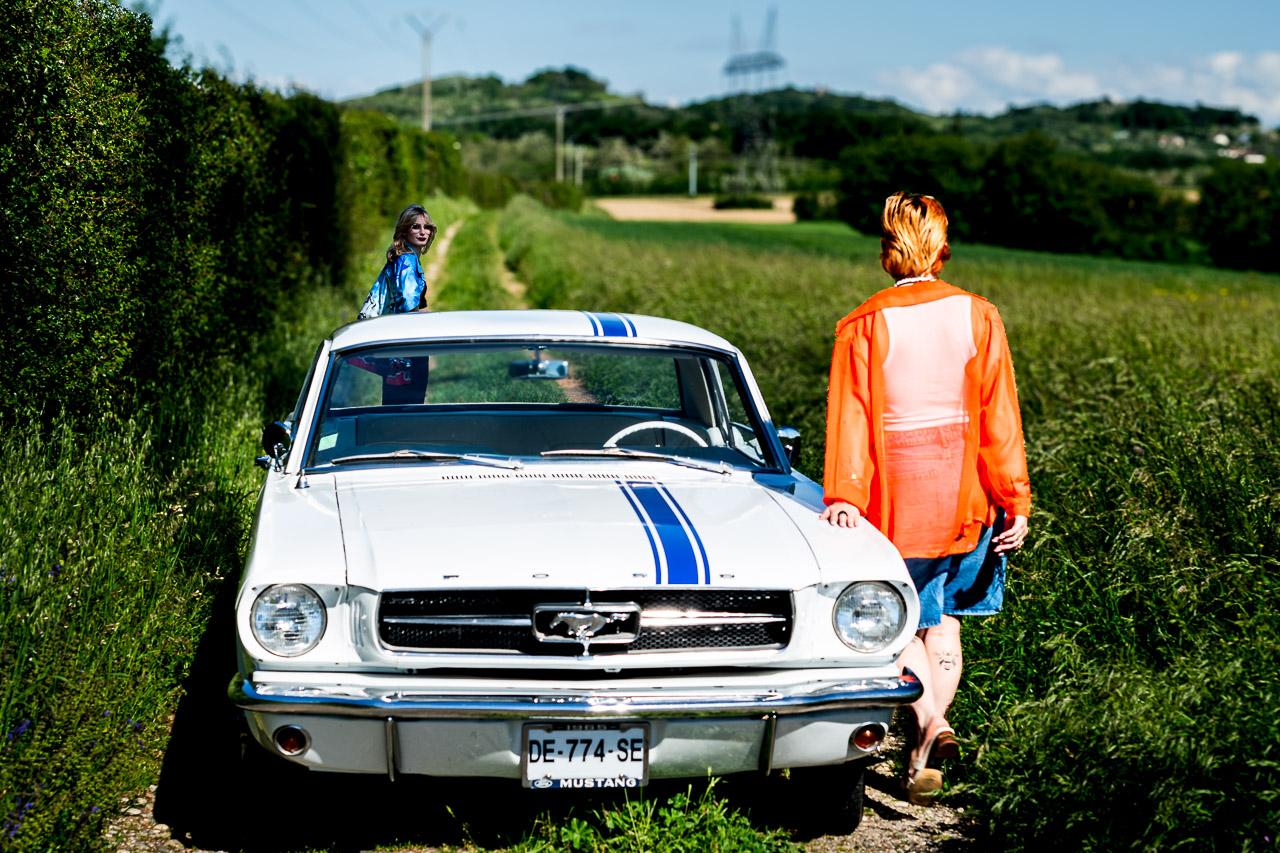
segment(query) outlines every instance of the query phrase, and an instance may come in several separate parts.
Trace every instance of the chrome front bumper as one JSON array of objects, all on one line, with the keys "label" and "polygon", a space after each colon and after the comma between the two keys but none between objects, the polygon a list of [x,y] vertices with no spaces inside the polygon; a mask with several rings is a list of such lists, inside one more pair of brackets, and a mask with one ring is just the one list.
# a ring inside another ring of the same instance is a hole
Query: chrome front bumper
[{"label": "chrome front bumper", "polygon": [[324,685],[293,679],[255,681],[236,676],[228,689],[231,700],[244,711],[251,733],[264,748],[275,751],[271,734],[286,725],[307,730],[308,750],[287,759],[318,770],[398,776],[402,774],[520,778],[523,729],[529,721],[646,721],[650,727],[649,765],[651,778],[683,778],[841,763],[868,755],[851,742],[851,734],[867,724],[888,727],[894,707],[917,700],[923,689],[911,671],[901,674],[759,685],[771,679],[727,678],[724,686],[681,686],[678,679],[664,679],[662,684],[566,686],[495,685],[495,692],[483,693],[439,684],[391,687],[385,678],[353,676],[347,684]]},{"label": "chrome front bumper", "polygon": [[913,702],[922,694],[921,683],[909,669],[901,676],[822,682],[791,693],[778,690],[682,690],[678,688],[630,692],[624,689],[594,690],[548,689],[543,692],[477,694],[418,691],[368,686],[255,683],[237,674],[229,686],[229,698],[241,709],[255,712],[409,719],[551,719],[752,716],[764,714],[788,715],[891,706]]}]

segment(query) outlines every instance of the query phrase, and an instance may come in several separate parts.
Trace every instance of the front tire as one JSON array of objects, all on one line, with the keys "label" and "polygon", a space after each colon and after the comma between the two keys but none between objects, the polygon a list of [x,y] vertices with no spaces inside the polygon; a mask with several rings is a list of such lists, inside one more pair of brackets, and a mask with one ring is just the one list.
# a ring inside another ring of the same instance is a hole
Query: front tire
[{"label": "front tire", "polygon": [[811,828],[824,834],[848,835],[856,830],[863,816],[865,785],[865,762],[858,762],[793,771],[793,779],[797,784],[797,792],[804,809],[809,813]]}]

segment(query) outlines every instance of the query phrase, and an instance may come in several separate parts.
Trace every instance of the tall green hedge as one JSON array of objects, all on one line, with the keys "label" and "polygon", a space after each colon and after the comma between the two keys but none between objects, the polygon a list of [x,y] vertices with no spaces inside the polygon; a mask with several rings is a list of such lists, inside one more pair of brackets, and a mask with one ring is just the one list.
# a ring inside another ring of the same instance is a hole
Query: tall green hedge
[{"label": "tall green hedge", "polygon": [[11,331],[0,337],[0,417],[49,417],[58,413],[95,414],[168,387],[175,376],[219,353],[232,352],[248,337],[260,333],[300,282],[334,279],[350,251],[409,201],[403,190],[457,192],[466,182],[452,137],[405,128],[374,114],[344,114],[334,105],[306,93],[280,95],[227,81],[213,72],[171,67],[149,18],[107,0],[13,0],[0,14],[0,142],[0,307]]}]

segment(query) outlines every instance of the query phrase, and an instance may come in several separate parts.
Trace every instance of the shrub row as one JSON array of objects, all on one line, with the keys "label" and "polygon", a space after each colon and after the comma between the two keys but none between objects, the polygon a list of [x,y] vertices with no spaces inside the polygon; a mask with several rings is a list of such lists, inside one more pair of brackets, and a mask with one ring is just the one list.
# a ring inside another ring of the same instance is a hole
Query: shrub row
[{"label": "shrub row", "polygon": [[0,378],[0,418],[50,417],[63,410],[80,414],[116,409],[220,352],[230,352],[266,327],[272,310],[303,282],[333,280],[353,245],[360,245],[405,203],[405,186],[416,196],[460,190],[464,176],[451,138],[418,132],[372,114],[342,114],[334,105],[302,92],[285,97],[228,81],[211,72],[171,66],[148,18],[106,0],[15,0],[0,17],[0,125],[13,130],[0,140],[0,309],[12,327],[0,340],[0,360],[11,367]]}]

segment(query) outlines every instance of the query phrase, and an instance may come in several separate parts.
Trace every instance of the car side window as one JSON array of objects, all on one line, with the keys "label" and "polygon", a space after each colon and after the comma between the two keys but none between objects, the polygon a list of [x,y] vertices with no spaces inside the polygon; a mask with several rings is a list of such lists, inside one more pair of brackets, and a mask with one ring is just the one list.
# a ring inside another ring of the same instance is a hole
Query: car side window
[{"label": "car side window", "polygon": [[726,411],[729,421],[729,434],[726,438],[728,445],[763,464],[766,459],[761,447],[760,438],[744,405],[742,397],[737,388],[734,374],[727,364],[716,360],[716,367],[725,402]]}]

